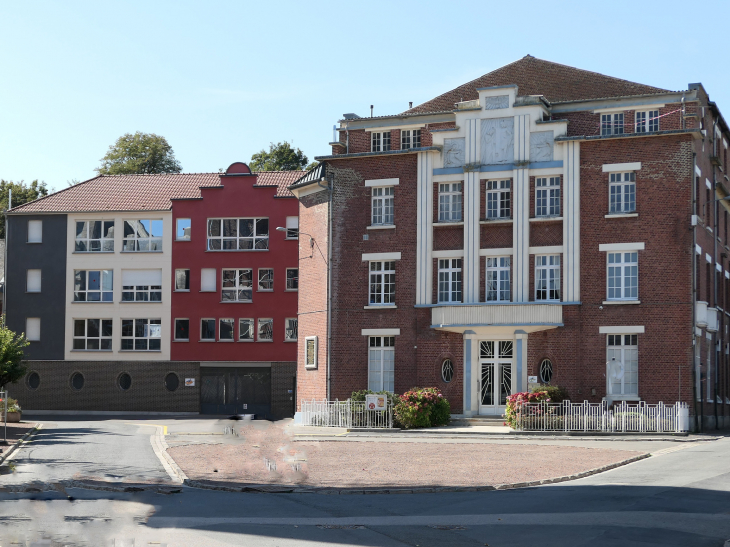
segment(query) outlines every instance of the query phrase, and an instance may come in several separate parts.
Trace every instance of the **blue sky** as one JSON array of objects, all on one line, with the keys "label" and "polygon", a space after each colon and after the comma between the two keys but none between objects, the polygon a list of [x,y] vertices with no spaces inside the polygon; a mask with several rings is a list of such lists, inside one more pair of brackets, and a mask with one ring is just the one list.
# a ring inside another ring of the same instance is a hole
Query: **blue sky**
[{"label": "blue sky", "polygon": [[712,22],[724,28],[730,14],[730,2],[680,2],[668,1],[558,2],[463,2],[453,1],[287,2],[149,1],[68,1],[3,2],[0,7],[0,178],[14,180],[42,179],[55,189],[65,188],[68,180],[90,178],[109,146],[123,133],[141,131],[165,135],[186,172],[216,171],[235,161],[245,161],[271,142],[288,140],[310,157],[329,153],[333,125],[346,111],[366,115],[373,103],[376,115],[397,113],[481,75],[527,55],[673,90],[686,89],[688,82],[702,82],[726,115],[730,116],[730,88],[721,30],[712,35]]}]

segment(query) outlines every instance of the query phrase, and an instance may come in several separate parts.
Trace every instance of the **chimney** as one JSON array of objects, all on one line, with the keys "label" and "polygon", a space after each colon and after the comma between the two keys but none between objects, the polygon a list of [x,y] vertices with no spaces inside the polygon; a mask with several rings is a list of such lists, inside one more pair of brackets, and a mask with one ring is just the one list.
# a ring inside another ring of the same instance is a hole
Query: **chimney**
[{"label": "chimney", "polygon": [[413,103],[411,100],[409,103],[409,109],[411,109],[413,104]]},{"label": "chimney", "polygon": [[370,115],[372,119],[373,116],[373,110],[374,106],[372,105],[370,105]]}]

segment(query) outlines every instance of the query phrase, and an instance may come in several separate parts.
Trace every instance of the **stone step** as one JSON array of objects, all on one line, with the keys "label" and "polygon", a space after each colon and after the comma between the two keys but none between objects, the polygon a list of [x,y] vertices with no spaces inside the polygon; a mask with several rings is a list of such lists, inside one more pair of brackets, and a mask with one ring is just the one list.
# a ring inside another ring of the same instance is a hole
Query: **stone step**
[{"label": "stone step", "polygon": [[460,418],[453,419],[450,423],[450,425],[475,426],[502,426],[504,422],[504,418],[500,416],[474,416],[476,417]]}]

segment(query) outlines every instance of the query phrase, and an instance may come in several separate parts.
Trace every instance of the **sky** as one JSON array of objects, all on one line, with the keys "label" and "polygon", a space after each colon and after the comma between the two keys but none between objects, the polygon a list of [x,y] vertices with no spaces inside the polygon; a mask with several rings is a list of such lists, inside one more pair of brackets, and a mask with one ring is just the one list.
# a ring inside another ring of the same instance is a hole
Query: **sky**
[{"label": "sky", "polygon": [[701,82],[726,116],[730,113],[730,78],[724,66],[723,30],[712,31],[713,22],[725,28],[730,12],[730,2],[626,1],[499,2],[400,0],[359,2],[245,1],[25,1],[0,0],[0,180],[43,180],[56,191],[68,187],[68,181],[91,179],[109,147],[123,134],[141,131],[166,137],[185,172],[216,172],[236,161],[250,161],[251,156],[273,142],[290,141],[310,158],[329,153],[333,126],[347,111],[366,116],[372,103],[375,115],[395,114],[420,103],[526,55],[672,90],[686,89],[689,82]]}]

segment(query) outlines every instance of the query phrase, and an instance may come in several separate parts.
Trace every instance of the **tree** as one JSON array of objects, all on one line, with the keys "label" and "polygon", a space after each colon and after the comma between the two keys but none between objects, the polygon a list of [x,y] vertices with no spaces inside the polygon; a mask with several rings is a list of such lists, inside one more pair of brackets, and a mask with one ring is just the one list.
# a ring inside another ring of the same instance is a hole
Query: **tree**
[{"label": "tree", "polygon": [[[24,181],[14,182],[0,179],[0,209],[9,209],[9,204],[10,190],[12,190],[12,206],[15,207],[35,200],[41,197],[48,195],[48,189],[46,183],[42,181],[40,183],[37,179],[26,185]],[[5,239],[5,218],[4,215],[0,217],[0,239]]]},{"label": "tree", "polygon": [[105,175],[128,174],[174,173],[179,173],[182,169],[181,165],[174,155],[172,148],[163,136],[139,132],[133,134],[126,134],[122,136],[110,147],[106,154],[101,160],[101,166],[95,170],[100,174]]},{"label": "tree", "polygon": [[30,345],[24,334],[17,334],[6,327],[4,317],[0,321],[0,387],[4,388],[10,383],[15,383],[19,380],[24,377],[27,371],[27,366],[23,363],[24,353],[23,348]]},{"label": "tree", "polygon": [[253,154],[249,166],[254,171],[283,171],[302,170],[308,163],[308,157],[298,148],[294,149],[289,142],[285,141],[275,145],[271,142],[268,153],[264,148],[260,152]]}]

